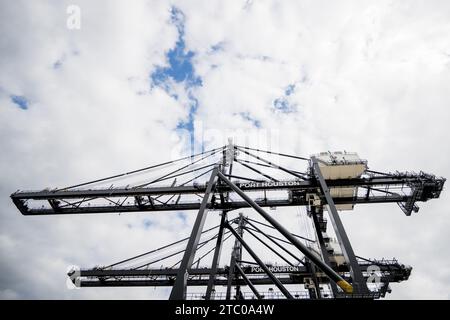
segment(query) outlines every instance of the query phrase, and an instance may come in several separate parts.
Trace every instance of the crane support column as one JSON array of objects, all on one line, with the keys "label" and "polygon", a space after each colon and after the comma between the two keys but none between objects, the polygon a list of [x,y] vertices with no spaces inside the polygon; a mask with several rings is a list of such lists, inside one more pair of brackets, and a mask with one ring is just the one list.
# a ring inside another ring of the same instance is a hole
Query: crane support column
[{"label": "crane support column", "polygon": [[329,216],[331,221],[337,238],[342,250],[345,259],[350,269],[352,279],[355,293],[364,293],[368,292],[367,286],[353,250],[338,213],[329,189],[320,169],[317,158],[313,156],[311,158],[313,172],[319,183],[320,188],[325,198],[328,208]]},{"label": "crane support column", "polygon": [[223,210],[219,229],[218,236],[214,253],[208,284],[206,292],[205,297],[206,300],[210,300],[211,298],[212,289],[214,288],[214,283],[216,275],[223,242],[223,236],[225,223],[226,221],[227,211]]},{"label": "crane support column", "polygon": [[[316,232],[317,239],[321,249],[322,257],[325,263],[331,267],[329,258],[329,254],[326,247],[325,243],[320,226],[320,225],[317,214],[317,209],[315,206],[311,206],[310,211],[312,219],[314,224],[314,228]],[[330,283],[331,289],[333,293],[333,296],[336,297],[337,291],[337,287],[335,283],[331,281]],[[322,207],[321,210],[323,210]]]},{"label": "crane support column", "polygon": [[217,165],[213,170],[211,175],[195,222],[181,263],[177,275],[175,282],[170,295],[170,300],[184,300],[186,297],[186,292],[187,280],[189,273],[189,269],[191,268],[195,255],[197,247],[203,228],[206,218],[207,209],[206,208],[211,199],[213,192],[212,193],[218,178],[219,168]]},{"label": "crane support column", "polygon": [[[228,274],[227,290],[226,295],[227,300],[231,298],[231,289],[233,281],[236,280],[237,284],[238,277],[236,277],[237,271],[235,271],[235,267],[241,262],[238,261],[242,260],[242,244],[236,238],[233,248],[230,262],[230,266]],[[239,216],[238,231],[239,237],[243,237],[243,226],[244,222],[243,215],[240,211]],[[240,286],[236,285],[236,299],[240,299],[241,295]]]}]

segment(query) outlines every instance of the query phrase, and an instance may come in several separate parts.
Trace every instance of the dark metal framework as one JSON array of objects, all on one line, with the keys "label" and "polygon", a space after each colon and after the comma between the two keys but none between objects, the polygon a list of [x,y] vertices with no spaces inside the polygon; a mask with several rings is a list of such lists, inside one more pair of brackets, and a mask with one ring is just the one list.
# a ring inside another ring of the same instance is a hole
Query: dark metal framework
[{"label": "dark metal framework", "polygon": [[[54,215],[100,213],[198,210],[197,217],[189,237],[111,265],[81,271],[73,281],[83,287],[112,286],[172,286],[170,299],[186,299],[190,297],[208,299],[231,298],[234,286],[234,299],[295,298],[323,299],[328,298],[381,298],[389,291],[389,283],[407,280],[412,269],[394,260],[370,260],[356,256],[339,216],[337,206],[396,202],[407,216],[418,211],[417,203],[440,197],[445,180],[430,174],[403,172],[389,173],[367,170],[358,178],[326,180],[316,157],[307,158],[244,147],[230,145],[176,160],[60,189],[36,191],[17,191],[10,196],[22,215]],[[306,206],[315,233],[314,240],[292,233],[264,208]],[[219,263],[223,245],[231,236],[235,239],[229,266],[221,267]],[[257,251],[263,246],[286,265],[276,265],[265,263]],[[221,211],[220,224],[203,231],[208,212]],[[258,213],[257,220],[241,214],[236,218],[229,220],[230,211],[251,208]],[[329,219],[342,255],[335,253],[327,233]],[[356,191],[350,196],[333,196],[333,191],[341,188],[352,188]],[[198,295],[186,292],[189,286],[206,286],[205,294]],[[151,268],[155,263],[166,263],[178,257],[182,259],[165,268]],[[278,291],[260,292],[258,285],[275,285]],[[199,264],[212,255],[211,266],[201,268]],[[254,247],[244,238],[244,233],[261,245]],[[306,291],[296,292],[288,285],[303,285]],[[227,287],[226,293],[215,292],[218,286]],[[126,186],[115,187],[113,183],[128,181]],[[253,261],[243,261],[244,250]],[[196,182],[209,175],[208,183]],[[210,242],[214,245],[200,256]],[[298,171],[302,164],[307,166],[304,172]],[[244,285],[249,288],[251,292],[242,292]],[[328,212],[328,220],[324,217],[324,207]],[[177,179],[188,179],[180,183]],[[288,160],[285,165],[280,159]],[[183,249],[175,251],[182,244]]]}]

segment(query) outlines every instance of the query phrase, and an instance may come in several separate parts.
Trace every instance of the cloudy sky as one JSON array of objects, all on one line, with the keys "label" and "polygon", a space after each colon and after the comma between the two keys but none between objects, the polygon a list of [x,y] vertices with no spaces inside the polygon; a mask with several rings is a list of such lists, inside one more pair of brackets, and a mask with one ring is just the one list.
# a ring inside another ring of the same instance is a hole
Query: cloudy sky
[{"label": "cloudy sky", "polygon": [[[69,265],[91,266],[110,263],[156,247],[187,235],[195,213],[180,217],[177,213],[72,216],[23,217],[13,205],[9,196],[14,191],[64,186],[165,161],[184,153],[222,145],[232,136],[237,143],[293,154],[306,155],[329,150],[355,151],[368,160],[370,169],[383,171],[420,170],[450,177],[448,133],[450,90],[450,2],[445,0],[421,1],[107,1],[0,1],[0,298],[166,298],[169,290],[149,288],[67,290],[65,274]],[[343,213],[342,217],[357,255],[374,258],[395,258],[414,267],[410,280],[392,287],[391,299],[450,299],[449,196],[445,189],[440,199],[421,204],[420,212],[407,218],[395,204],[356,207],[354,211]],[[79,8],[80,24],[73,20]]]}]

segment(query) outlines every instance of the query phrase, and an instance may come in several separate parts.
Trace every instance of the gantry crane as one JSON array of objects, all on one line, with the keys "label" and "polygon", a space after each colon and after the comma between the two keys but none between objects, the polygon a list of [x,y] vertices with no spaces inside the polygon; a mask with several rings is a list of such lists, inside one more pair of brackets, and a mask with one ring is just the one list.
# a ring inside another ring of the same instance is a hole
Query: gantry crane
[{"label": "gantry crane", "polygon": [[[10,196],[22,215],[52,215],[170,211],[185,211],[194,210],[198,212],[190,236],[175,242],[113,264],[69,273],[74,283],[82,287],[127,286],[172,286],[170,299],[200,298],[204,299],[291,298],[380,298],[390,291],[389,283],[407,280],[412,268],[395,260],[365,259],[354,253],[337,210],[351,210],[356,204],[396,203],[407,216],[419,210],[417,203],[439,197],[445,182],[444,178],[425,173],[403,172],[387,173],[369,170],[366,160],[360,159],[355,153],[341,152],[324,152],[308,158],[234,145],[230,141],[228,145],[178,159],[132,171],[63,188],[38,191],[17,191]],[[278,207],[304,207],[314,230],[314,240],[294,233],[266,210]],[[221,266],[219,262],[223,245],[229,238],[234,238],[229,265]],[[203,230],[208,211],[220,213],[220,221],[216,226]],[[263,246],[284,264],[265,263],[258,252]],[[204,293],[188,293],[187,288],[192,286],[207,287]],[[261,285],[273,285],[278,289],[263,293],[256,288]],[[243,214],[242,210],[252,208],[258,215],[252,218]],[[245,233],[260,244],[255,246],[243,238]],[[212,259],[208,266],[199,266],[206,256]],[[293,291],[291,285],[303,285],[305,290]],[[159,268],[152,268],[157,263],[169,263]],[[215,291],[219,287],[226,287],[226,292]],[[252,292],[241,291],[246,285]],[[335,238],[328,237],[329,232],[335,233]],[[251,261],[243,259],[244,251]],[[238,216],[231,218],[234,211],[239,212]],[[208,181],[200,182],[208,174]]]}]

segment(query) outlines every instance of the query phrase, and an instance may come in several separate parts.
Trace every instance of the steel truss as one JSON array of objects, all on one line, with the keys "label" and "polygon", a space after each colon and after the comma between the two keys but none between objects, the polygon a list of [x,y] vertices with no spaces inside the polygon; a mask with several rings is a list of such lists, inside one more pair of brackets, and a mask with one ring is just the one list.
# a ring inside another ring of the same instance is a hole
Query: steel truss
[{"label": "steel truss", "polygon": [[[106,266],[69,273],[74,282],[83,287],[116,286],[172,286],[170,299],[185,299],[189,297],[188,286],[206,286],[206,293],[200,297],[206,299],[223,298],[215,290],[216,285],[227,287],[225,298],[230,300],[234,286],[234,299],[254,298],[261,299],[274,297],[258,290],[258,285],[276,285],[277,296],[292,299],[305,297],[315,299],[347,297],[358,298],[381,298],[389,291],[389,283],[407,280],[412,269],[394,260],[368,260],[355,255],[337,210],[336,206],[396,202],[407,216],[418,211],[417,203],[440,197],[445,180],[430,174],[402,172],[389,173],[367,170],[360,178],[329,180],[324,178],[318,160],[238,146],[229,145],[194,155],[128,172],[59,189],[36,191],[17,191],[10,196],[22,215],[56,215],[97,213],[198,210],[197,217],[189,237],[128,259]],[[315,231],[315,240],[292,233],[263,208],[305,206]],[[244,232],[286,263],[282,266],[266,264],[260,257],[257,251],[244,237]],[[343,255],[344,263],[334,261],[336,255],[329,247],[329,239],[325,237],[328,224],[324,216],[324,207],[328,212],[328,217]],[[235,240],[228,267],[220,267],[219,262],[223,244],[232,236]],[[161,169],[170,171],[143,181],[130,183],[123,187],[115,187],[113,183],[156,171]],[[241,214],[237,218],[228,220],[229,211],[252,207],[260,219],[255,220]],[[203,230],[209,211],[221,211],[220,225]],[[353,196],[333,196],[333,190],[355,188]],[[286,285],[304,285],[307,290],[306,296],[293,292]],[[176,257],[181,259],[165,268],[150,268],[157,263],[166,262]],[[156,252],[160,254],[168,249],[172,250],[162,257],[138,263]],[[287,164],[263,157],[262,153],[277,158],[286,158],[291,162]],[[211,266],[201,268],[199,263],[212,254]],[[214,245],[196,260],[200,249],[206,248],[210,242]],[[242,253],[244,249],[254,261],[243,261]],[[197,183],[198,179],[209,175],[208,183]],[[307,165],[304,172],[298,171],[300,162]],[[184,249],[173,252],[173,248],[181,243]],[[245,285],[250,289],[251,293],[241,291]],[[277,232],[277,237],[266,230]],[[111,184],[106,187],[97,184]],[[279,197],[280,192],[284,194],[284,198]],[[179,183],[179,178],[187,180]],[[213,235],[205,240],[205,235]],[[163,184],[172,180],[170,185]],[[374,278],[375,288],[371,285]]]}]

